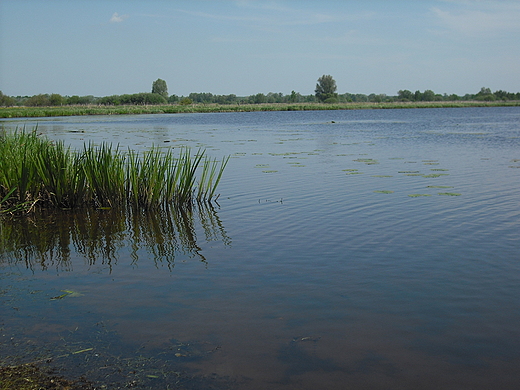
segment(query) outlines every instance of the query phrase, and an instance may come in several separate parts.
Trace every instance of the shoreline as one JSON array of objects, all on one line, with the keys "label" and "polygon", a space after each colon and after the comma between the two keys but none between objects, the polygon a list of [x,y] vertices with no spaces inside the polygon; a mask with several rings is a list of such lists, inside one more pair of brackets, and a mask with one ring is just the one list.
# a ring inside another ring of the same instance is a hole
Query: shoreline
[{"label": "shoreline", "polygon": [[0,118],[6,119],[13,118],[25,118],[71,116],[100,115],[124,115],[157,114],[200,113],[252,112],[261,111],[302,111],[325,110],[350,110],[373,109],[408,109],[431,108],[455,108],[478,107],[520,107],[520,101],[443,101],[441,102],[358,102],[329,104],[321,103],[278,103],[256,104],[233,104],[229,105],[209,104],[200,104],[180,105],[176,104],[164,105],[135,105],[113,106],[88,105],[41,107],[0,107]]}]

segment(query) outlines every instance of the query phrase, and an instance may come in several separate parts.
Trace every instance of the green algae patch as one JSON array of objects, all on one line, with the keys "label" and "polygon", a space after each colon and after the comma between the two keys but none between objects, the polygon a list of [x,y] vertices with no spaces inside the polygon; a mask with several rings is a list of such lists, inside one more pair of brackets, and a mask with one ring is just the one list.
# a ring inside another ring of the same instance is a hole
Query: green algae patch
[{"label": "green algae patch", "polygon": [[78,297],[84,295],[80,293],[72,290],[62,290],[60,291],[64,293],[63,294],[53,297],[49,298],[52,300],[58,300],[62,299],[66,297]]},{"label": "green algae patch", "polygon": [[445,196],[461,196],[461,194],[459,193],[452,193],[447,192],[443,193],[438,193],[438,195]]},{"label": "green algae patch", "polygon": [[422,175],[422,177],[427,178],[437,178],[442,176],[446,176],[449,174],[425,174],[427,175]]},{"label": "green algae patch", "polygon": [[377,190],[372,192],[376,193],[385,194],[390,194],[394,193],[394,191],[388,190]]},{"label": "green algae patch", "polygon": [[412,197],[428,197],[433,195],[430,194],[410,194],[407,196]]},{"label": "green algae patch", "polygon": [[443,189],[452,188],[454,187],[452,186],[445,186],[440,185],[436,186],[427,186],[427,188]]},{"label": "green algae patch", "polygon": [[369,165],[379,164],[379,162],[377,160],[368,158],[358,158],[360,159],[352,160],[356,162],[361,162],[366,164]]},{"label": "green algae patch", "polygon": [[372,175],[372,177],[381,178],[390,178],[394,176],[389,175]]}]

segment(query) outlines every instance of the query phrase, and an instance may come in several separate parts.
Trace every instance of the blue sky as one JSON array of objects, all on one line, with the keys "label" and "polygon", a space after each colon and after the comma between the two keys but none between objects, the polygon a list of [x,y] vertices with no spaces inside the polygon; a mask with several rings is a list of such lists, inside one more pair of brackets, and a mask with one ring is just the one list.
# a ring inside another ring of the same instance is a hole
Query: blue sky
[{"label": "blue sky", "polygon": [[431,89],[437,93],[476,93],[482,87],[513,92],[520,92],[520,0],[490,1],[483,0],[331,1],[175,0],[117,1],[85,0],[0,0],[0,90],[7,95],[32,95],[42,93],[103,96],[128,93],[149,92],[153,81],[159,78],[166,80],[170,94],[185,95],[194,92],[246,95],[272,92],[313,94],[317,78],[328,73],[336,79],[339,93],[384,93],[395,96],[400,89],[419,90]]}]

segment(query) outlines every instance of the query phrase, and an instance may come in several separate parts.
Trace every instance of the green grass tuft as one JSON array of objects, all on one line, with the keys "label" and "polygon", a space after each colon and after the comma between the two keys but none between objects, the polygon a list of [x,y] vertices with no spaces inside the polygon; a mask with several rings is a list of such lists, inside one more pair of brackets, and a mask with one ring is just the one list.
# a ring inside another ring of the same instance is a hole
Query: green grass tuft
[{"label": "green grass tuft", "polygon": [[179,156],[175,158],[170,148],[165,152],[155,147],[141,154],[130,150],[124,154],[118,148],[104,143],[97,147],[90,143],[85,145],[82,151],[72,151],[60,141],[50,141],[37,135],[36,132],[16,131],[8,134],[4,132],[0,133],[0,211],[11,212],[24,208],[29,209],[36,205],[43,207],[72,208],[84,206],[92,206],[100,208],[128,205],[148,208],[166,204],[185,205],[195,202],[209,202],[218,197],[215,192],[229,159],[229,155],[220,162],[206,157],[204,151],[200,150],[193,157],[189,148],[182,149]]}]

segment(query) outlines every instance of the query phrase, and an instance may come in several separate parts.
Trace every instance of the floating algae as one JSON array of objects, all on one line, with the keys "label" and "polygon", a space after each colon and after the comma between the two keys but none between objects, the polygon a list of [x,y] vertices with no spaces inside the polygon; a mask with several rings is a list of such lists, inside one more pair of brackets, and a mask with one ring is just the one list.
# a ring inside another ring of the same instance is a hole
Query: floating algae
[{"label": "floating algae", "polygon": [[375,192],[373,193],[389,194],[394,193],[394,191],[388,190],[377,190],[372,192]]},{"label": "floating algae", "polygon": [[410,194],[407,196],[412,197],[422,197],[433,196],[430,194]]},{"label": "floating algae", "polygon": [[440,185],[436,186],[427,186],[427,188],[433,188],[440,189],[453,188],[453,186],[445,186]]},{"label": "floating algae", "polygon": [[379,164],[379,162],[377,160],[368,158],[367,159],[363,158],[360,158],[352,161],[358,162],[362,162],[368,165]]},{"label": "floating algae", "polygon": [[62,299],[66,297],[78,297],[84,295],[80,293],[72,290],[61,290],[62,294],[58,296],[52,297],[49,299],[53,300],[57,300]]},{"label": "floating algae", "polygon": [[461,194],[459,193],[451,193],[445,192],[447,193],[438,193],[438,195],[449,196],[461,196]]},{"label": "floating algae", "polygon": [[446,176],[449,174],[429,174],[425,175],[422,175],[422,177],[427,178],[436,178],[442,176]]},{"label": "floating algae", "polygon": [[388,175],[372,175],[372,177],[383,178],[389,178],[394,176]]}]

